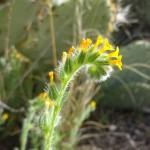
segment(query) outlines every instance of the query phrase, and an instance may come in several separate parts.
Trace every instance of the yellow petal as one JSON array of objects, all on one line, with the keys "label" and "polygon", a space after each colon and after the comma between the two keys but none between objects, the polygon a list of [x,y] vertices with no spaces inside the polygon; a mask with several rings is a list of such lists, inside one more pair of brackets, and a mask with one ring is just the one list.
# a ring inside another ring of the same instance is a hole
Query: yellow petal
[{"label": "yellow petal", "polygon": [[108,50],[114,50],[113,46],[108,42],[108,39],[105,39],[105,41],[104,46],[97,52],[100,54],[101,54]]},{"label": "yellow petal", "polygon": [[80,42],[79,48],[82,48],[85,42],[85,39],[82,39],[81,44]]},{"label": "yellow petal", "polygon": [[62,63],[64,64],[66,60],[67,56],[67,52],[63,52],[62,57]]},{"label": "yellow petal", "polygon": [[109,64],[114,65],[116,65],[121,71],[122,69],[122,55],[119,55],[118,59],[116,60],[111,60],[110,59]]},{"label": "yellow petal", "polygon": [[54,106],[54,101],[52,101],[48,96],[47,98],[46,96],[45,101],[46,108],[49,108],[49,106]]},{"label": "yellow petal", "polygon": [[73,50],[76,48],[73,46],[69,49],[68,54],[68,58],[70,58],[73,52]]},{"label": "yellow petal", "polygon": [[94,108],[96,107],[96,102],[94,101],[93,100],[90,104],[91,107]]},{"label": "yellow petal", "polygon": [[86,52],[88,48],[92,42],[92,40],[88,38],[88,39],[85,40],[85,39],[82,40],[79,46],[79,48],[85,52]]},{"label": "yellow petal", "polygon": [[54,73],[55,72],[51,71],[49,73],[50,80],[50,84],[53,84],[54,78]]},{"label": "yellow petal", "polygon": [[94,50],[96,48],[104,42],[103,38],[101,37],[103,36],[98,36],[96,43],[94,45]]},{"label": "yellow petal", "polygon": [[109,54],[108,55],[109,58],[113,57],[118,58],[119,48],[117,47],[115,51]]},{"label": "yellow petal", "polygon": [[37,96],[41,98],[46,98],[47,97],[47,93],[45,92],[41,93]]},{"label": "yellow petal", "polygon": [[4,113],[2,116],[3,119],[6,120],[10,117],[9,116],[7,113]]},{"label": "yellow petal", "polygon": [[85,53],[92,42],[92,40],[91,39],[87,39],[84,44],[83,46],[83,50]]}]

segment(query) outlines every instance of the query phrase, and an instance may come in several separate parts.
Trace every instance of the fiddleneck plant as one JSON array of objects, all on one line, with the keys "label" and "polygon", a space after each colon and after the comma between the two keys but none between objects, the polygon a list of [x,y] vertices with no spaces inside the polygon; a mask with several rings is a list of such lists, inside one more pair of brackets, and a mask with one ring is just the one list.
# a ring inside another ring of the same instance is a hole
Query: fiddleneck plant
[{"label": "fiddleneck plant", "polygon": [[[80,71],[82,69],[84,69],[89,77],[97,81],[103,81],[107,79],[113,71],[112,66],[117,66],[121,71],[122,69],[122,55],[118,55],[119,53],[119,49],[118,47],[114,48],[109,42],[108,39],[104,39],[100,36],[98,36],[96,43],[92,43],[91,39],[83,39],[78,47],[71,47],[68,52],[63,52],[62,60],[59,65],[57,69],[57,76],[61,82],[61,85],[59,89],[57,86],[54,80],[54,72],[50,71],[49,74],[50,82],[49,82],[47,90],[43,93],[41,93],[38,97],[39,101],[43,101],[43,103],[45,106],[42,113],[40,117],[39,124],[41,129],[42,129],[45,139],[45,150],[49,150],[52,149],[52,141],[54,137],[55,139],[55,129],[59,123],[60,121],[60,111],[64,103],[68,96],[69,88],[70,83],[74,78]],[[92,108],[96,107],[94,106],[92,101],[91,105],[91,109]]]}]

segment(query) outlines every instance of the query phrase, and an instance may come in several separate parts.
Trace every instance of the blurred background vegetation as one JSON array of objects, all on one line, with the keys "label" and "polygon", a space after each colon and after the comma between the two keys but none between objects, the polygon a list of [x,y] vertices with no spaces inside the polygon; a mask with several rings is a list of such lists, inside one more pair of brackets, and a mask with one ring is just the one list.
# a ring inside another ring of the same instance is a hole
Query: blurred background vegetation
[{"label": "blurred background vegetation", "polygon": [[[19,139],[24,117],[25,118],[29,101],[35,97],[44,90],[46,81],[48,83],[48,72],[56,67],[63,51],[67,51],[71,45],[77,46],[82,38],[91,37],[94,41],[99,34],[109,38],[112,44],[119,46],[123,57],[123,71],[113,73],[112,78],[103,83],[94,83],[87,78],[83,73],[79,75],[72,85],[69,100],[64,107],[62,111],[62,126],[59,127],[57,139],[55,145],[56,149],[60,150],[73,149],[97,149],[103,147],[103,149],[108,149],[107,144],[101,143],[101,145],[90,142],[90,138],[96,131],[91,127],[112,131],[116,130],[115,126],[109,125],[109,110],[128,110],[141,111],[149,115],[149,109],[150,103],[149,99],[150,95],[150,31],[149,32],[150,24],[150,1],[148,0],[68,0],[0,0],[0,117],[0,150],[10,150],[19,147]],[[34,121],[34,127],[29,137],[28,148],[40,149],[43,141],[38,127],[38,113]],[[96,99],[98,107],[93,114],[82,125],[83,119],[79,125],[77,121],[86,109],[87,105],[91,99]],[[130,144],[129,150],[135,148],[136,142],[131,140],[135,144]],[[87,128],[91,133],[86,132]],[[148,137],[150,138],[150,133]]]}]

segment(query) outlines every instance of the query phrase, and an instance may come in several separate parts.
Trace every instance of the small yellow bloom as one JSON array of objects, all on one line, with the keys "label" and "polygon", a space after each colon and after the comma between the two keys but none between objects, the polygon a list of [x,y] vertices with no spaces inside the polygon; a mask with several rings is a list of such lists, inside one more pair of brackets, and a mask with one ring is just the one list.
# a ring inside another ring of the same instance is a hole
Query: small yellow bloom
[{"label": "small yellow bloom", "polygon": [[69,49],[68,54],[68,58],[70,58],[73,52],[73,50],[76,48],[73,46]]},{"label": "small yellow bloom", "polygon": [[62,63],[64,64],[66,60],[67,56],[67,53],[65,52],[63,52],[62,59]]},{"label": "small yellow bloom", "polygon": [[94,45],[94,50],[96,48],[104,42],[103,38],[101,37],[103,36],[98,36],[96,43]]},{"label": "small yellow bloom", "polygon": [[50,84],[53,84],[54,78],[54,73],[55,72],[51,71],[49,73],[50,80]]},{"label": "small yellow bloom", "polygon": [[19,53],[18,52],[15,56],[16,59],[18,59],[22,58],[22,55]]},{"label": "small yellow bloom", "polygon": [[118,58],[119,48],[117,47],[115,51],[109,54],[108,55],[109,58],[113,57]]},{"label": "small yellow bloom", "polygon": [[45,92],[41,93],[37,96],[41,98],[46,98],[47,97],[47,93]]},{"label": "small yellow bloom", "polygon": [[103,47],[97,52],[100,54],[101,54],[108,50],[114,50],[113,46],[108,42],[108,39],[105,39]]},{"label": "small yellow bloom", "polygon": [[82,39],[81,44],[80,42],[79,48],[82,49],[83,48],[86,41],[85,39]]},{"label": "small yellow bloom", "polygon": [[54,106],[54,101],[53,101],[48,97],[46,97],[45,100],[45,104],[46,108],[50,108],[48,107],[52,106],[50,107]]},{"label": "small yellow bloom", "polygon": [[87,39],[84,45],[83,50],[85,53],[92,42],[92,40],[91,39]]},{"label": "small yellow bloom", "polygon": [[109,64],[114,65],[116,65],[121,71],[122,69],[122,55],[119,55],[118,59],[116,60],[111,60],[110,59]]},{"label": "small yellow bloom", "polygon": [[96,107],[96,101],[92,101],[90,104],[91,107],[94,108]]},{"label": "small yellow bloom", "polygon": [[92,42],[92,40],[90,39],[86,39],[88,40],[83,39],[80,44],[79,48],[82,49],[85,53]]},{"label": "small yellow bloom", "polygon": [[10,117],[9,116],[7,113],[4,113],[2,116],[3,119],[6,120]]}]

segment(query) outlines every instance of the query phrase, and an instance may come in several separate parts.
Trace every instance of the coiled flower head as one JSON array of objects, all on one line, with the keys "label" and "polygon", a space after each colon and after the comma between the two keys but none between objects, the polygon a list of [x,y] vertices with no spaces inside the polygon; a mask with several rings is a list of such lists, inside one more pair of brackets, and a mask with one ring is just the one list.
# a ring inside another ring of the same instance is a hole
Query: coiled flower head
[{"label": "coiled flower head", "polygon": [[83,39],[79,45],[80,46],[76,48],[72,46],[69,50],[67,56],[67,52],[63,53],[61,66],[59,66],[59,72],[61,79],[67,78],[67,76],[72,74],[76,69],[81,67],[86,67],[87,72],[90,77],[100,81],[102,81],[108,78],[109,77],[111,72],[113,71],[112,66],[117,66],[121,71],[122,69],[122,55],[119,55],[119,49],[117,46],[116,48],[112,45],[111,45],[106,37],[105,40],[102,36],[98,36],[98,37],[95,43],[93,43],[91,39]]}]

